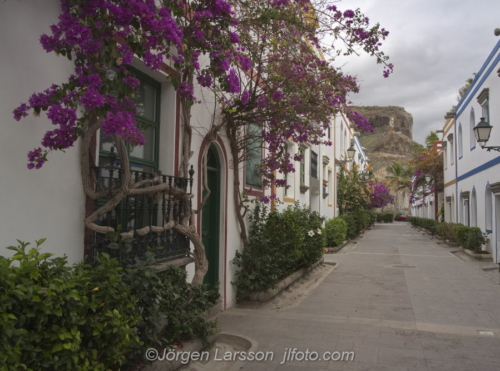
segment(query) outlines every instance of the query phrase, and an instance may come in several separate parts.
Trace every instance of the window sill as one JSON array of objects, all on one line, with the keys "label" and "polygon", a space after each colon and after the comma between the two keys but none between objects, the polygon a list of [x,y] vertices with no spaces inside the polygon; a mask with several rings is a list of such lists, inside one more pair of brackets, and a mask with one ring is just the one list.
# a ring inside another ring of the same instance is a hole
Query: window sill
[{"label": "window sill", "polygon": [[295,199],[293,198],[284,197],[283,200],[283,202],[292,203],[296,202],[295,201]]},{"label": "window sill", "polygon": [[301,193],[305,193],[309,190],[309,186],[305,185],[300,185],[300,191]]}]

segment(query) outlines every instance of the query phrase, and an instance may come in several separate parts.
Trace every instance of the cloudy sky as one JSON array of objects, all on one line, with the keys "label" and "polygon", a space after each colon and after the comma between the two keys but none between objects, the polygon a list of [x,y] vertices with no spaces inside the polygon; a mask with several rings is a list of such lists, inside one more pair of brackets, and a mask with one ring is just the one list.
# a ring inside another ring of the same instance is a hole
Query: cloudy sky
[{"label": "cloudy sky", "polygon": [[360,93],[350,97],[355,105],[400,106],[413,115],[414,122],[413,139],[422,144],[431,130],[437,130],[442,128],[445,113],[457,104],[457,91],[473,73],[479,71],[483,63],[500,38],[494,35],[494,29],[500,26],[500,0],[342,0],[337,7],[342,10],[360,8],[363,13],[370,18],[371,23],[379,23],[391,33],[385,41],[382,49],[390,58],[390,62],[395,65],[394,73],[387,79],[383,78],[381,65],[377,65],[374,59],[366,57],[350,58],[342,70],[358,77],[361,87]]}]

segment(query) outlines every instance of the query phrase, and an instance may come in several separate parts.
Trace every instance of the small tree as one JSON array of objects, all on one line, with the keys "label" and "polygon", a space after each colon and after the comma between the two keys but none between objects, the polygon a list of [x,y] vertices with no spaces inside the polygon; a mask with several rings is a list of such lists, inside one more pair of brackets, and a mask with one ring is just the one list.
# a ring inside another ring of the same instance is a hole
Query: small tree
[{"label": "small tree", "polygon": [[338,179],[337,197],[339,209],[339,214],[341,215],[355,211],[365,209],[368,207],[371,201],[371,185],[360,181],[359,174],[357,170],[358,166],[354,166],[352,170],[348,172],[342,167],[341,167]]},{"label": "small tree", "polygon": [[[417,198],[433,193],[437,196],[437,191],[443,189],[444,184],[443,153],[433,148],[433,149],[425,151],[414,161],[414,166],[413,179],[411,191],[410,202],[414,203]],[[429,185],[425,179],[426,175],[431,175],[432,180]]]},{"label": "small tree", "polygon": [[372,191],[370,197],[370,203],[367,207],[371,209],[376,208],[382,208],[388,205],[394,203],[394,196],[390,194],[389,190],[383,182],[378,183],[370,182],[370,186],[372,187]]}]

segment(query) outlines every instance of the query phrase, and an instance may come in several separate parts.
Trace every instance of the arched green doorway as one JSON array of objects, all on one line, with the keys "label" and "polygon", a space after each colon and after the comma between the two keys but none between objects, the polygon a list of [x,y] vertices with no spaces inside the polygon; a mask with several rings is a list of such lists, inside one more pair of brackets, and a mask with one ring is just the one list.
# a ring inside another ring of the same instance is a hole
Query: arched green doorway
[{"label": "arched green doorway", "polygon": [[[202,241],[205,247],[206,256],[209,264],[209,268],[203,282],[214,286],[219,280],[219,244],[220,202],[220,163],[217,152],[213,145],[208,149],[207,160],[207,180],[208,186],[211,192],[202,210]],[[207,193],[204,190],[203,196]]]}]

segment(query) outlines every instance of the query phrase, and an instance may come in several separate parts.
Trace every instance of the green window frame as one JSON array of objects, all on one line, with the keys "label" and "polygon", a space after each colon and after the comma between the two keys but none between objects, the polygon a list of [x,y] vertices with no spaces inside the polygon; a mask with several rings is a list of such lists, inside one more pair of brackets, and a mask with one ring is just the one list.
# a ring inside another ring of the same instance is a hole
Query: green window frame
[{"label": "green window frame", "polygon": [[305,163],[306,159],[305,161],[306,154],[304,152],[300,162],[300,185],[304,185],[306,184],[305,177],[306,179]]},{"label": "green window frame", "polygon": [[247,185],[262,187],[262,176],[260,170],[262,159],[262,141],[261,130],[259,126],[255,124],[248,124],[246,128],[246,138],[247,136],[246,145],[246,162],[245,181]]},{"label": "green window frame", "polygon": [[311,151],[311,177],[318,179],[318,155],[313,151]]},{"label": "green window frame", "polygon": [[[129,152],[129,157],[131,170],[147,173],[152,173],[158,171],[159,153],[160,106],[161,84],[157,81],[136,69],[130,68],[131,74],[139,80],[140,84],[136,91],[135,96],[131,99],[136,102],[136,106],[137,114],[134,116],[140,126],[143,130],[146,138],[146,142],[144,146],[133,146],[127,143],[126,145]],[[108,157],[110,152],[110,147],[114,146],[112,138],[106,136],[101,132],[100,137],[99,160],[99,166],[109,165]]]},{"label": "green window frame", "polygon": [[[136,90],[135,96],[130,99],[135,100],[137,113],[134,117],[144,133],[146,141],[144,146],[133,146],[127,143],[127,147],[132,177],[136,180],[146,179],[151,174],[159,170],[159,145],[161,84],[152,78],[135,69],[130,68],[131,75],[139,79],[140,83]],[[125,209],[134,205],[139,207],[149,203],[144,197],[136,196],[129,196],[106,215],[102,216],[102,221],[98,221],[99,224],[108,224],[115,220],[121,230],[130,230],[134,227],[137,228],[156,223],[157,215],[153,215],[151,221],[147,212],[139,215],[130,215],[127,220]],[[120,170],[116,167],[110,167],[111,151],[112,146],[116,154],[116,148],[112,138],[101,133],[99,148],[99,169],[100,175],[103,179],[112,176],[113,181],[120,182]],[[96,200],[97,206],[102,206],[107,202],[108,198]]]}]

